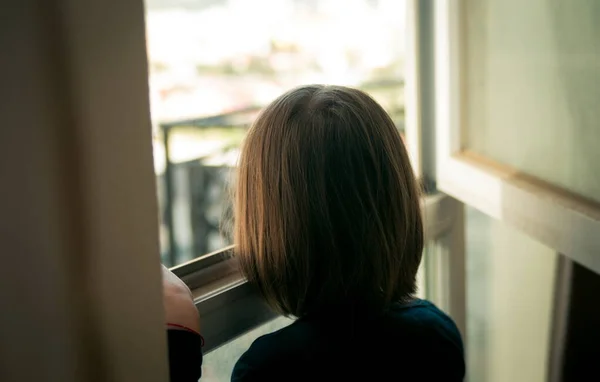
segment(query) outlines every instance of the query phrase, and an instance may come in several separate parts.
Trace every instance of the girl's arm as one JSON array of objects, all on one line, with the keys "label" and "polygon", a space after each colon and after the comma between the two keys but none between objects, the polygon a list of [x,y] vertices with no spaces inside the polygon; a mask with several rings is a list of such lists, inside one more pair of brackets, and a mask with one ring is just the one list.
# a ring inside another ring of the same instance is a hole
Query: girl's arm
[{"label": "girl's arm", "polygon": [[200,334],[200,327],[199,314],[194,304],[191,292],[182,280],[169,271],[166,267],[162,266],[163,282],[163,300],[165,311],[168,340],[170,382],[197,382],[201,375],[202,351],[203,340]]}]

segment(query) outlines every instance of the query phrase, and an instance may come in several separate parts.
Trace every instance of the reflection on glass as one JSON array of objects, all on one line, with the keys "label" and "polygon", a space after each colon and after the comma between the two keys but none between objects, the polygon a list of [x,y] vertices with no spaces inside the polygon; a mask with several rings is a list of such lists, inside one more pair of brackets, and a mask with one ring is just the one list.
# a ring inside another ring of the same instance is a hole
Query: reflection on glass
[{"label": "reflection on glass", "polygon": [[578,194],[600,202],[600,107],[600,2],[596,0],[575,0],[565,1],[543,0],[467,0],[463,8],[465,20],[463,62],[464,60],[465,108],[467,140],[464,144],[469,149]]},{"label": "reflection on glass", "polygon": [[471,208],[467,208],[466,238],[467,252],[467,364],[469,381],[488,382],[543,382],[547,380],[547,358],[549,354],[555,273],[558,257],[556,253],[525,235]]},{"label": "reflection on glass", "polygon": [[279,317],[270,322],[263,325],[206,354],[204,358],[201,381],[212,382],[230,381],[232,372],[235,364],[240,357],[250,346],[254,340],[263,335],[273,332],[291,324],[294,320],[284,317]]},{"label": "reflection on glass", "polygon": [[418,284],[420,292],[416,297],[425,298],[432,302],[439,308],[444,311],[448,311],[448,303],[444,287],[444,277],[443,272],[448,270],[443,269],[444,259],[448,254],[440,244],[441,236],[435,239],[425,243],[422,261],[418,271],[421,273],[421,283]]},{"label": "reflection on glass", "polygon": [[[239,145],[257,110],[285,91],[302,84],[317,83],[347,85],[361,88],[379,100],[402,130],[404,115],[403,91],[405,18],[405,0],[146,0],[147,42],[151,107],[155,140],[154,144],[155,164],[159,187],[159,202],[161,210],[161,246],[165,262],[172,265],[223,247],[229,242],[218,230],[228,204],[225,191],[227,175],[236,163]],[[165,172],[171,180],[167,188],[164,180]]]},{"label": "reflection on glass", "polygon": [[415,298],[425,299],[428,298],[429,289],[427,284],[429,273],[428,274],[429,269],[426,265],[426,248],[423,255],[423,259],[418,269],[416,277],[417,290]]}]

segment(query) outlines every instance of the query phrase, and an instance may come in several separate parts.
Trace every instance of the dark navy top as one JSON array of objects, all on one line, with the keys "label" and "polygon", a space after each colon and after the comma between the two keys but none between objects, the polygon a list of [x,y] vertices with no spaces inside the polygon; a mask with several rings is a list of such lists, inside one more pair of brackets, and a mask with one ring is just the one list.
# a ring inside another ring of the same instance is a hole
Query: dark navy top
[{"label": "dark navy top", "polygon": [[[465,374],[462,338],[453,321],[429,301],[415,300],[407,304],[394,304],[386,314],[374,315],[341,307],[298,319],[292,324],[278,331],[258,338],[236,363],[231,380],[237,382],[260,381],[448,381],[462,381]],[[196,382],[201,375],[202,352],[200,336],[193,332],[176,330],[168,330],[170,372],[171,382]]]},{"label": "dark navy top", "polygon": [[324,313],[301,318],[285,328],[257,339],[238,361],[233,371],[232,381],[396,381],[462,381],[465,374],[463,345],[459,331],[453,321],[433,304],[424,300],[415,300],[406,304],[393,304],[389,311],[381,315],[373,315],[341,309],[331,313]]}]

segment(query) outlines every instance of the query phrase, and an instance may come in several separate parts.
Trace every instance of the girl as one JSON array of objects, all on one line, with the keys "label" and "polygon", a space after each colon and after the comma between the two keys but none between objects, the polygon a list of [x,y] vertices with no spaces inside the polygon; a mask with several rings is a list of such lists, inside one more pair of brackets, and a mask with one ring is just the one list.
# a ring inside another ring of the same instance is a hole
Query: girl
[{"label": "girl", "polygon": [[[235,192],[235,218],[234,225],[236,252],[243,273],[260,291],[268,303],[279,313],[298,318],[292,325],[257,339],[238,361],[233,371],[232,381],[288,381],[335,380],[462,381],[465,369],[461,336],[452,320],[429,302],[414,298],[417,271],[423,248],[423,230],[418,187],[403,142],[392,120],[374,100],[361,91],[345,87],[316,85],[297,88],[279,97],[264,110],[249,131],[242,149]],[[179,347],[171,341],[173,351]]]}]

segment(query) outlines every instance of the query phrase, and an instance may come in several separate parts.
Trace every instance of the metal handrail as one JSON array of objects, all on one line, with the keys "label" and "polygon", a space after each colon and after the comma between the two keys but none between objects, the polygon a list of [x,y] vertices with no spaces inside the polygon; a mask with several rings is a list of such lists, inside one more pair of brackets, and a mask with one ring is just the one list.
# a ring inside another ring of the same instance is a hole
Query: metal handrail
[{"label": "metal handrail", "polygon": [[178,127],[193,127],[202,129],[216,126],[223,127],[241,127],[248,126],[252,123],[253,115],[246,119],[236,120],[236,116],[244,117],[247,114],[254,114],[261,110],[261,106],[250,106],[220,114],[197,118],[179,120],[168,122],[164,122],[159,125],[162,131],[162,135],[165,153],[165,169],[164,173],[165,191],[165,222],[168,233],[168,243],[169,241],[168,258],[171,266],[176,265],[177,255],[177,249],[174,230],[174,221],[173,198],[174,193],[173,176],[173,165],[170,154],[170,141],[172,129]]}]

